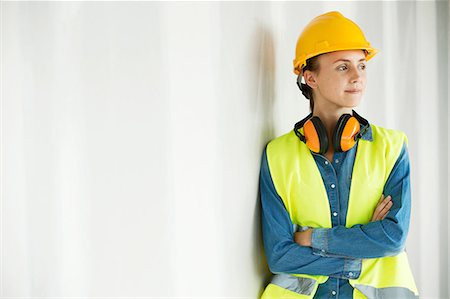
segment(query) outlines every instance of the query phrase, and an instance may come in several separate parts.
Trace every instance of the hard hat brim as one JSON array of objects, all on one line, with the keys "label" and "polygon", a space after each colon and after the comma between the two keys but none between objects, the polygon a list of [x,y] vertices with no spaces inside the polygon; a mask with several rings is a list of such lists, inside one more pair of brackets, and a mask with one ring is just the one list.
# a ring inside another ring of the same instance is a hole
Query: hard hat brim
[{"label": "hard hat brim", "polygon": [[371,47],[354,47],[344,46],[340,47],[333,47],[333,50],[329,49],[324,51],[320,51],[307,55],[301,62],[302,65],[294,68],[294,73],[298,76],[306,65],[306,60],[321,54],[329,53],[338,51],[353,50],[366,50],[367,54],[366,55],[366,61],[368,61],[374,57],[379,51],[378,49]]}]

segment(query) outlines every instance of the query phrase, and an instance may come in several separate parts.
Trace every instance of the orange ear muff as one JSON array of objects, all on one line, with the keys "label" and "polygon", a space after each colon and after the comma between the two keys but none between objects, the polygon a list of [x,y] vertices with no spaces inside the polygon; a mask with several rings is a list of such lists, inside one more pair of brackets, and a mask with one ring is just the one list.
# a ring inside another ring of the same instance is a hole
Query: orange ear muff
[{"label": "orange ear muff", "polygon": [[354,117],[349,114],[345,114],[340,117],[335,128],[333,139],[333,144],[335,151],[345,152],[351,149],[356,143],[355,137],[360,131],[360,124],[358,120]]},{"label": "orange ear muff", "polygon": [[[332,139],[333,147],[336,152],[343,152],[350,150],[356,144],[357,140],[361,138],[370,127],[370,123],[353,110],[352,111],[353,115],[347,114],[341,115],[335,127]],[[294,127],[294,131],[298,138],[307,145],[310,150],[316,153],[323,154],[327,152],[329,143],[326,130],[319,117],[313,116],[311,112],[307,117],[296,123]],[[303,134],[299,131],[303,128]],[[360,123],[363,125],[362,130]]]},{"label": "orange ear muff", "polygon": [[305,123],[303,127],[306,141],[306,144],[309,148],[313,152],[321,154],[325,153],[328,149],[328,139],[325,128],[322,123],[318,117],[314,116]]}]

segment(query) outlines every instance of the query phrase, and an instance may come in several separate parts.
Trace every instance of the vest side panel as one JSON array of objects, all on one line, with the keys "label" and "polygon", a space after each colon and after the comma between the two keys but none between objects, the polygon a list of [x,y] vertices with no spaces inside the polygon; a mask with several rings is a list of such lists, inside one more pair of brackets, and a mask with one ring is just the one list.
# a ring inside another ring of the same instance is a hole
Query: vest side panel
[{"label": "vest side panel", "polygon": [[[308,147],[307,147],[292,131],[273,140],[268,144],[267,149],[268,164],[275,187],[283,202],[291,218],[292,222],[301,226],[318,227],[331,227],[331,217],[327,194],[323,182],[320,172]],[[315,211],[315,213],[310,213],[310,211]]]},{"label": "vest side panel", "polygon": [[385,129],[371,124],[373,135],[373,141],[359,139],[358,146],[353,169],[348,208],[346,227],[351,227],[357,224],[366,224],[370,222],[373,213],[378,203],[387,180],[401,151],[403,143],[406,138],[403,132],[395,130]]},{"label": "vest side panel", "polygon": [[[357,224],[365,224],[370,222],[373,212],[380,198],[387,180],[401,152],[402,148],[404,142],[408,142],[406,136],[402,131],[387,129],[372,125],[373,141],[359,140],[358,148],[354,166],[347,218],[347,228]],[[418,293],[409,264],[406,252],[404,251],[395,256],[389,256],[381,258],[369,259],[363,259],[361,274],[359,278],[354,280],[350,280],[350,284],[356,289],[363,293],[368,289],[363,286],[369,286],[377,289],[395,287],[404,288],[408,289],[417,295]]]},{"label": "vest side panel", "polygon": [[349,280],[350,284],[355,288],[359,289],[362,292],[364,292],[364,287],[358,287],[361,286],[370,286],[377,289],[393,287],[406,288],[416,295],[418,295],[418,291],[409,263],[407,253],[404,251],[395,256],[387,256],[382,258],[368,259],[363,259],[361,274],[359,279]]},{"label": "vest side panel", "polygon": [[[302,226],[319,227],[331,227],[331,218],[329,210],[327,194],[319,171],[310,151],[304,143],[300,141],[293,131],[292,131],[269,142],[266,152],[270,172],[276,191],[281,198],[293,224]],[[282,299],[287,298],[312,299],[317,290],[318,284],[323,283],[328,279],[329,276],[301,274],[290,274],[292,276],[314,280],[314,285],[312,291],[309,295],[296,293],[275,284],[271,283],[267,286],[261,298],[277,298]],[[322,215],[327,215],[319,218],[313,213],[308,213],[305,211],[313,211],[320,210]],[[328,224],[325,218],[328,218]]]}]

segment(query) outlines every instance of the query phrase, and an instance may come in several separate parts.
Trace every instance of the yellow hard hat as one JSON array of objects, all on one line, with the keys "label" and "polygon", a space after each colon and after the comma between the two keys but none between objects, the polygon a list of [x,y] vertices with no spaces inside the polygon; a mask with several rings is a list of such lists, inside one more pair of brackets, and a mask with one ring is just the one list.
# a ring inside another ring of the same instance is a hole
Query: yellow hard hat
[{"label": "yellow hard hat", "polygon": [[379,51],[372,47],[365,37],[361,29],[354,22],[347,18],[337,11],[332,11],[316,17],[310,21],[301,34],[298,39],[296,49],[296,56],[293,61],[295,74],[299,75],[304,66],[306,66],[306,60],[317,55],[329,52],[344,50],[362,49],[366,51],[366,60],[369,60]]}]

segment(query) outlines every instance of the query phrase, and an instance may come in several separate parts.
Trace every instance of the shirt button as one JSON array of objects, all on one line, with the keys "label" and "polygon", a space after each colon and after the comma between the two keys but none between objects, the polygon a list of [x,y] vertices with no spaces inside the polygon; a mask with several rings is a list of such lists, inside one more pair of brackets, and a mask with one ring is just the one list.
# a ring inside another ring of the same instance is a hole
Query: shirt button
[{"label": "shirt button", "polygon": [[336,295],[336,291],[332,290],[334,291],[331,292],[333,296]]},{"label": "shirt button", "polygon": [[333,212],[333,216],[337,216],[339,214],[337,212]]},{"label": "shirt button", "polygon": [[330,163],[327,161],[325,161],[325,164],[328,165]]},{"label": "shirt button", "polygon": [[349,272],[348,275],[349,277],[353,277],[354,273],[353,272]]},{"label": "shirt button", "polygon": [[339,163],[339,160],[337,159],[334,161],[337,163]]},{"label": "shirt button", "polygon": [[331,188],[335,189],[333,188],[335,188],[335,184],[331,184]]},{"label": "shirt button", "polygon": [[321,249],[321,252],[325,252],[325,250],[323,249]]}]

